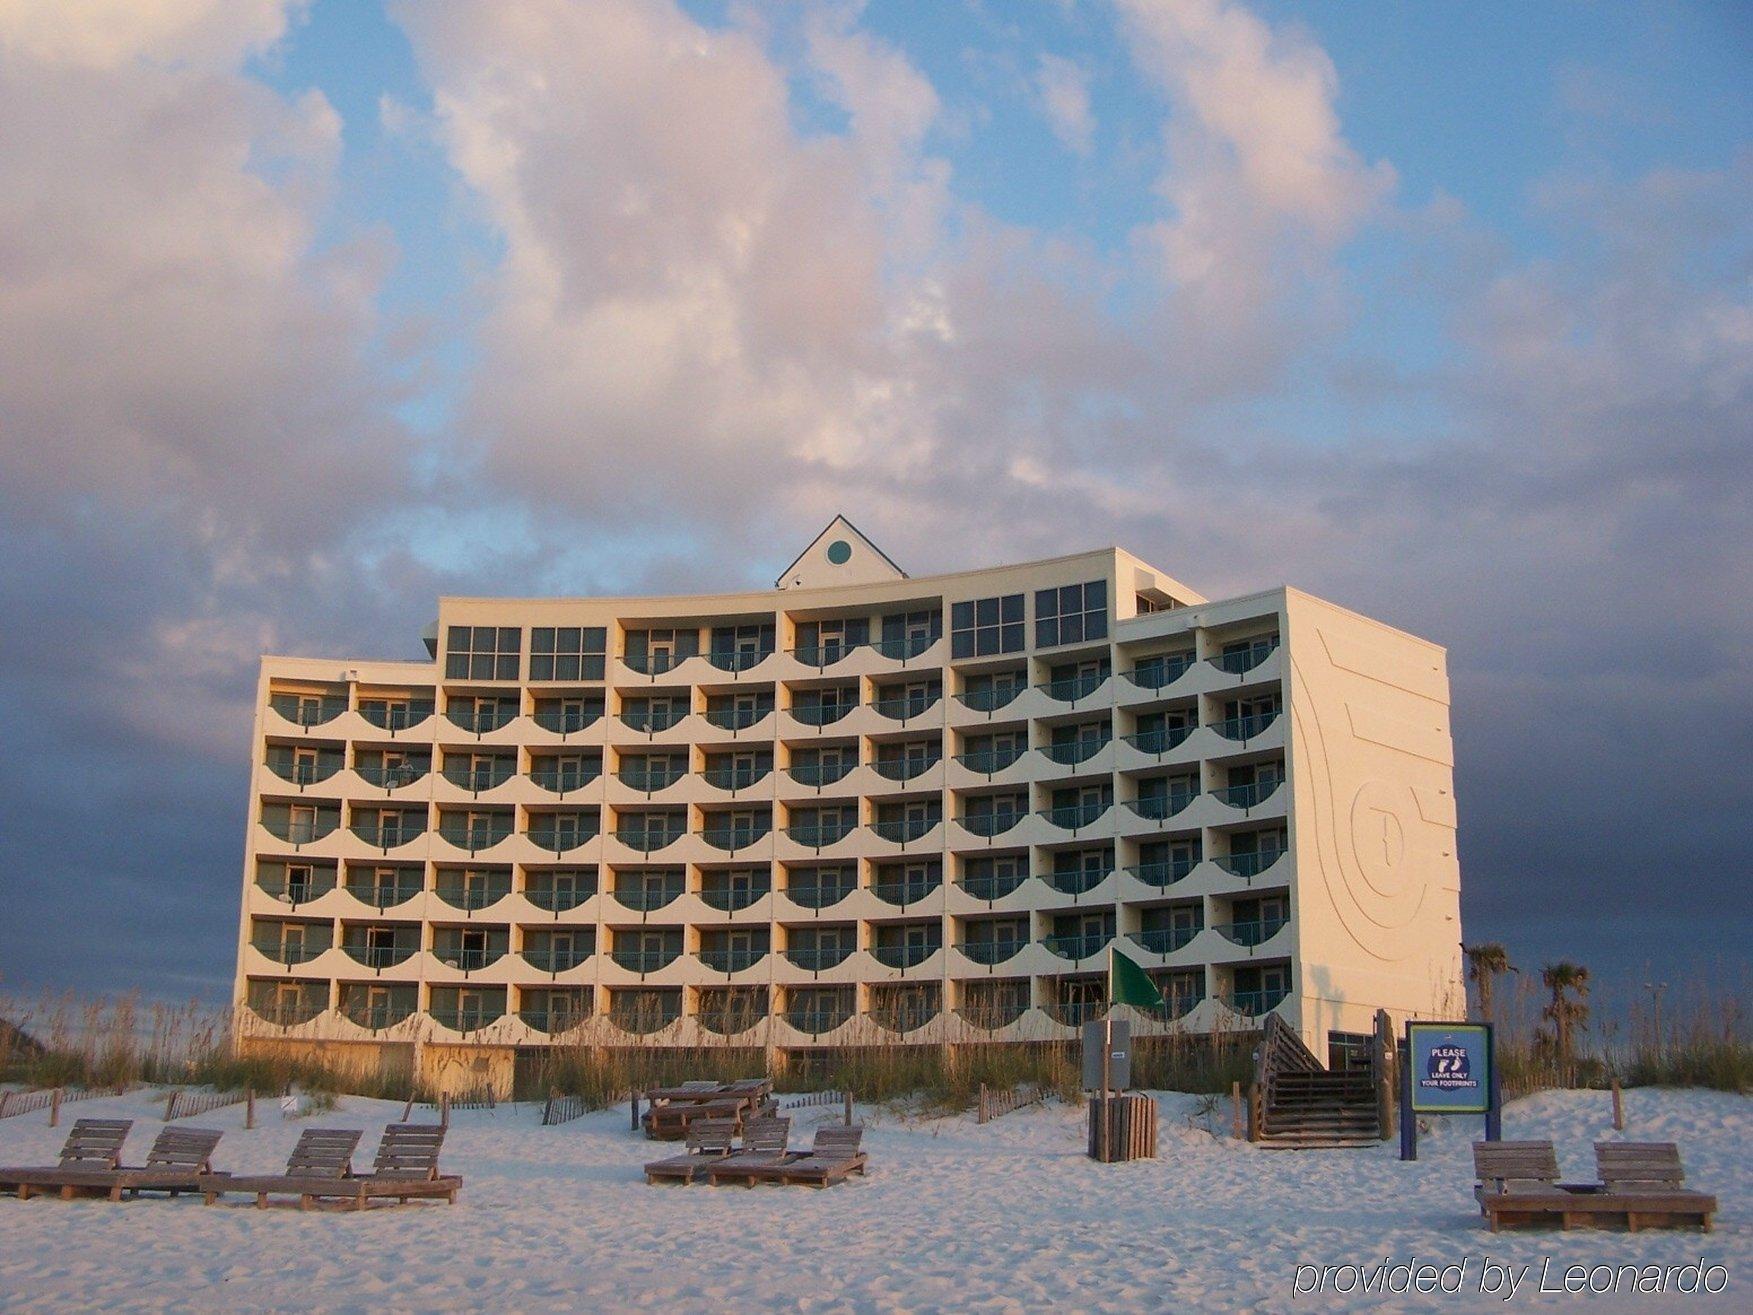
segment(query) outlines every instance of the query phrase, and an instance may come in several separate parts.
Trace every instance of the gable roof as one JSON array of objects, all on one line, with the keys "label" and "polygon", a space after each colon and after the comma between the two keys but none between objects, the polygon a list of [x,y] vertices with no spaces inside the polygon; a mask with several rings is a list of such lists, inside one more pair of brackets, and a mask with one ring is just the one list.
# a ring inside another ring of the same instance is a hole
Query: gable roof
[{"label": "gable roof", "polygon": [[[775,587],[781,589],[833,583],[867,583],[887,579],[908,579],[908,574],[842,514],[838,513],[775,580]],[[828,555],[836,543],[844,543],[851,551],[849,558],[836,562]],[[846,567],[846,575],[839,574]]]}]

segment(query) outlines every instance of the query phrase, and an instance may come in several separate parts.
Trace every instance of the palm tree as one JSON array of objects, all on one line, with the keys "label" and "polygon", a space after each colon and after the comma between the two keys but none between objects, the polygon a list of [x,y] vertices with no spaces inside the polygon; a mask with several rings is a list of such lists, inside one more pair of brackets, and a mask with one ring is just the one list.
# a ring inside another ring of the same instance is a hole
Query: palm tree
[{"label": "palm tree", "polygon": [[1475,985],[1481,1021],[1493,1022],[1494,987],[1496,979],[1505,973],[1518,971],[1509,961],[1506,949],[1500,944],[1492,942],[1464,948],[1464,953],[1468,961],[1468,975]]},{"label": "palm tree", "polygon": [[1572,1069],[1574,1053],[1574,1030],[1585,1027],[1590,1008],[1582,1002],[1588,997],[1590,974],[1588,968],[1566,961],[1544,966],[1541,979],[1552,997],[1541,1013],[1554,1025],[1553,1041],[1557,1059],[1567,1072]]}]

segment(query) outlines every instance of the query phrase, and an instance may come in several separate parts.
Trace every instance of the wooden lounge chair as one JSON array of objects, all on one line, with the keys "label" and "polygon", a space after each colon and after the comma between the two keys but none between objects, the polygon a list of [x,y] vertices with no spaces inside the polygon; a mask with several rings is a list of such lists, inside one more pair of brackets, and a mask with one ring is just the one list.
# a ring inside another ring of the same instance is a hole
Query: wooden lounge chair
[{"label": "wooden lounge chair", "polygon": [[752,1186],[755,1175],[759,1170],[779,1165],[799,1155],[787,1151],[790,1119],[785,1118],[751,1119],[745,1127],[742,1149],[707,1165],[705,1171],[708,1182],[715,1186],[725,1182],[743,1182]]},{"label": "wooden lounge chair", "polygon": [[270,1195],[299,1195],[301,1209],[307,1209],[320,1189],[352,1176],[351,1158],[362,1134],[359,1130],[307,1128],[302,1132],[288,1160],[285,1174],[264,1176],[202,1175],[197,1182],[205,1202],[210,1205],[227,1192],[254,1193],[258,1207],[266,1207]]},{"label": "wooden lounge chair", "polygon": [[1585,1213],[1590,1216],[1623,1217],[1628,1231],[1635,1232],[1647,1226],[1696,1226],[1709,1233],[1718,1203],[1714,1195],[1686,1188],[1678,1146],[1670,1142],[1603,1142],[1594,1144],[1601,1187],[1589,1197]]},{"label": "wooden lounge chair", "polygon": [[160,1131],[147,1155],[143,1167],[68,1171],[60,1183],[63,1196],[85,1193],[104,1195],[112,1202],[123,1200],[124,1195],[137,1196],[141,1191],[165,1192],[174,1197],[182,1192],[198,1190],[200,1176],[216,1176],[210,1162],[212,1153],[223,1135],[219,1131],[172,1125]]},{"label": "wooden lounge chair", "polygon": [[1484,1203],[1488,1196],[1530,1193],[1552,1193],[1562,1191],[1558,1184],[1559,1170],[1553,1143],[1549,1141],[1477,1141],[1472,1146],[1477,1182],[1473,1191],[1485,1214]]},{"label": "wooden lounge chair", "polygon": [[767,1167],[758,1167],[751,1172],[751,1186],[753,1181],[776,1181],[786,1185],[801,1184],[824,1188],[855,1173],[862,1175],[866,1170],[868,1156],[860,1150],[862,1126],[824,1126],[817,1129],[811,1149],[807,1155]]},{"label": "wooden lounge chair", "polygon": [[61,1152],[59,1165],[51,1167],[0,1168],[0,1189],[16,1189],[19,1199],[27,1199],[34,1193],[58,1188],[63,1197],[72,1197],[77,1189],[62,1185],[69,1175],[99,1171],[113,1171],[118,1167],[123,1144],[132,1125],[132,1120],[78,1119],[70,1131]]},{"label": "wooden lounge chair", "polygon": [[[294,1173],[290,1163],[287,1178],[258,1180],[240,1189],[255,1192],[259,1208],[271,1194],[298,1195],[300,1209],[307,1209],[320,1200],[335,1200],[360,1211],[373,1201],[404,1203],[415,1198],[442,1197],[453,1205],[462,1181],[460,1176],[439,1174],[438,1157],[447,1130],[440,1124],[389,1124],[382,1133],[372,1173],[354,1176],[351,1172],[316,1177]],[[350,1166],[352,1145],[356,1145],[360,1134],[354,1132],[343,1162]],[[203,1180],[203,1192],[208,1191],[208,1180]]]},{"label": "wooden lounge chair", "polygon": [[738,1125],[734,1119],[705,1119],[695,1121],[689,1128],[687,1136],[688,1153],[646,1164],[644,1170],[647,1183],[654,1183],[661,1178],[679,1181],[686,1185],[692,1183],[710,1163],[732,1153]]}]

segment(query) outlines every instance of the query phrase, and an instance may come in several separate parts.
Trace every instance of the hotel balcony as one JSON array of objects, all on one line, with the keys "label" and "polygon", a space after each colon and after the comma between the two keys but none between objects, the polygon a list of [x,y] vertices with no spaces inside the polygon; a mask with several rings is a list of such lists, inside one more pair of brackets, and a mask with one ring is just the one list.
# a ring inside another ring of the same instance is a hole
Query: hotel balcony
[{"label": "hotel balcony", "polygon": [[340,987],[339,1013],[343,1018],[363,1030],[374,1033],[386,1031],[405,1023],[416,1014],[418,1006],[418,987],[410,984],[386,987],[343,982]]},{"label": "hotel balcony", "polygon": [[439,1027],[464,1035],[472,1035],[487,1030],[507,1017],[507,992],[505,987],[476,988],[465,992],[453,987],[433,987],[427,1014]]},{"label": "hotel balcony", "polygon": [[557,915],[580,907],[596,895],[598,890],[598,874],[594,869],[558,871],[529,870],[525,876],[524,898],[535,908]]},{"label": "hotel balcony", "polygon": [[768,990],[764,987],[713,987],[697,989],[695,1019],[700,1028],[714,1035],[727,1037],[738,1036],[764,1024],[770,1016],[771,1006]]},{"label": "hotel balcony", "polygon": [[593,992],[591,987],[566,987],[562,988],[525,988],[520,991],[519,1019],[532,1031],[546,1036],[557,1036],[578,1029],[592,1017]]},{"label": "hotel balcony", "polygon": [[1078,934],[1050,935],[1043,937],[1041,943],[1047,950],[1060,958],[1076,963],[1081,963],[1104,952],[1115,939],[1112,931],[1095,934]]},{"label": "hotel balcony", "polygon": [[594,957],[596,949],[594,927],[562,931],[526,930],[518,954],[534,971],[554,976],[582,967]]},{"label": "hotel balcony", "polygon": [[471,914],[490,908],[512,895],[512,873],[510,868],[455,870],[439,867],[435,877],[433,891],[436,898],[451,909]]},{"label": "hotel balcony", "polygon": [[373,866],[356,868],[350,863],[344,883],[347,893],[357,902],[380,912],[406,903],[424,891],[424,876],[422,867],[393,867],[388,874]]}]

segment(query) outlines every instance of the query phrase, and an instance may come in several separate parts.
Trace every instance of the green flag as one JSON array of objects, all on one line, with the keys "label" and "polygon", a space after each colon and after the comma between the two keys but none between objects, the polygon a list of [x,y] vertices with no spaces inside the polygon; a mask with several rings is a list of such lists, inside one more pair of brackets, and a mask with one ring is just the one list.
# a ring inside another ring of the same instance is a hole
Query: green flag
[{"label": "green flag", "polygon": [[1161,1007],[1164,1003],[1160,992],[1141,966],[1111,945],[1110,953],[1108,998],[1111,1005],[1126,1004],[1144,1008]]}]

